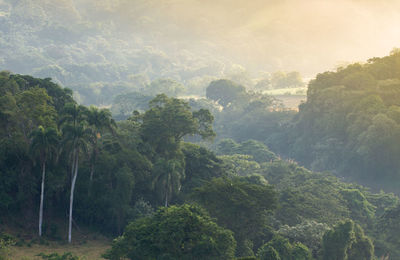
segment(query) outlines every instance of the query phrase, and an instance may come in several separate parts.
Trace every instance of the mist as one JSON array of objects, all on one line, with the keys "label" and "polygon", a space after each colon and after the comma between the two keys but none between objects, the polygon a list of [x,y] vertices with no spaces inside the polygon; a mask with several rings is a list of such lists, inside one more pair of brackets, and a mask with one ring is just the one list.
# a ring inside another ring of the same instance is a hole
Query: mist
[{"label": "mist", "polygon": [[[108,0],[94,1],[90,0],[26,1],[1,0],[0,5],[0,15],[4,28],[2,37],[4,41],[0,47],[6,57],[12,52],[17,53],[11,58],[14,62],[17,55],[25,55],[29,48],[40,48],[39,53],[56,48],[63,60],[47,55],[40,64],[23,66],[3,59],[0,66],[22,73],[35,73],[39,76],[52,76],[59,82],[65,84],[76,84],[75,80],[62,79],[54,73],[38,73],[43,66],[56,65],[67,71],[66,63],[80,63],[107,64],[111,67],[125,67],[117,69],[119,74],[126,68],[126,74],[149,72],[143,63],[150,63],[156,71],[150,78],[161,75],[181,79],[189,76],[178,75],[183,71],[203,69],[209,74],[217,77],[232,72],[239,65],[255,78],[261,72],[288,71],[297,70],[305,77],[314,77],[316,73],[333,69],[339,65],[366,60],[370,57],[387,55],[400,41],[400,14],[396,11],[400,7],[400,3],[393,1],[375,2],[377,1],[298,1],[294,0],[282,1],[184,1],[178,0],[164,1],[156,0],[146,1]],[[43,27],[49,27],[51,36],[45,34]],[[3,66],[12,64],[10,69]],[[145,61],[138,59],[140,55]]]},{"label": "mist", "polygon": [[[106,1],[99,1],[97,10],[90,15],[95,16],[97,12],[109,12],[103,17],[102,22],[113,20],[130,34],[127,39],[133,40],[138,33],[165,52],[179,55],[184,49],[201,56],[208,55],[225,61],[242,65],[252,71],[298,70],[306,76],[311,77],[317,73],[332,68],[345,62],[365,61],[368,57],[386,55],[400,43],[400,26],[392,26],[400,23],[400,15],[396,11],[400,6],[396,1],[377,2],[373,1],[292,1],[123,1],[110,3]],[[78,6],[83,1],[76,1]]]},{"label": "mist", "polygon": [[352,0],[47,0],[0,0],[0,259],[250,259],[256,260],[267,259],[400,259],[400,59],[400,1]]}]

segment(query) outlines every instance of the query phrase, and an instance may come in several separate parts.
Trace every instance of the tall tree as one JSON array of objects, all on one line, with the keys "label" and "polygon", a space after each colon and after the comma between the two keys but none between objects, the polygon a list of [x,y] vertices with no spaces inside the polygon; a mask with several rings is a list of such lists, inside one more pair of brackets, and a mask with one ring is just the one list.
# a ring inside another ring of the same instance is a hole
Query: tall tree
[{"label": "tall tree", "polygon": [[70,147],[72,163],[71,168],[71,187],[70,198],[69,219],[68,242],[71,243],[72,224],[72,220],[74,193],[76,181],[78,173],[79,163],[79,155],[82,150],[86,152],[89,144],[89,142],[93,135],[91,129],[87,127],[86,114],[86,110],[83,106],[79,106],[75,104],[67,104],[65,108],[65,114],[63,118],[62,117],[64,143]]},{"label": "tall tree", "polygon": [[180,190],[181,182],[185,176],[184,171],[185,167],[184,158],[181,147],[182,140],[185,136],[198,135],[203,138],[211,138],[216,135],[212,129],[213,116],[208,110],[202,109],[192,112],[190,107],[187,102],[174,98],[170,98],[163,94],[150,101],[149,105],[150,109],[143,114],[136,114],[131,118],[140,123],[140,131],[142,139],[150,145],[152,152],[152,159],[155,166],[153,170],[154,181],[153,182],[153,188],[155,187],[162,192],[162,201],[167,207],[169,199]]},{"label": "tall tree", "polygon": [[31,134],[32,139],[31,148],[32,153],[39,158],[40,163],[42,171],[41,188],[40,202],[39,217],[39,236],[42,236],[42,230],[44,198],[44,191],[46,168],[46,163],[52,153],[56,153],[57,149],[58,141],[59,141],[58,136],[56,129],[50,127],[45,129],[43,126],[39,126],[38,129],[34,130]]}]

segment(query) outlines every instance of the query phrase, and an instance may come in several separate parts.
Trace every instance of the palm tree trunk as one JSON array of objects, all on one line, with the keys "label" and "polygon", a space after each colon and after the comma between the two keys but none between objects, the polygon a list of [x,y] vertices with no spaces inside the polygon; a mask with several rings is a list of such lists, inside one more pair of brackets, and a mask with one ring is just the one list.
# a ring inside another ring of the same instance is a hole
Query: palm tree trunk
[{"label": "palm tree trunk", "polygon": [[168,207],[168,192],[169,186],[167,181],[165,196],[165,207]]},{"label": "palm tree trunk", "polygon": [[70,204],[69,217],[69,223],[68,238],[68,242],[71,243],[72,237],[71,238],[72,228],[72,221],[73,203],[74,193],[75,185],[78,173],[78,168],[79,152],[76,152],[76,156],[74,160],[75,165],[74,168],[74,173],[71,184]]},{"label": "palm tree trunk", "polygon": [[165,199],[165,207],[168,207],[168,192],[166,192]]},{"label": "palm tree trunk", "polygon": [[75,161],[76,157],[75,159],[76,155],[75,157],[76,151],[76,149],[74,148],[72,156],[72,162],[71,173],[70,177],[72,178],[74,174],[75,168]]},{"label": "palm tree trunk", "polygon": [[42,234],[42,228],[43,214],[43,210],[44,192],[45,174],[45,161],[43,161],[42,168],[42,174],[41,191],[40,202],[39,219],[39,235],[41,238]]}]

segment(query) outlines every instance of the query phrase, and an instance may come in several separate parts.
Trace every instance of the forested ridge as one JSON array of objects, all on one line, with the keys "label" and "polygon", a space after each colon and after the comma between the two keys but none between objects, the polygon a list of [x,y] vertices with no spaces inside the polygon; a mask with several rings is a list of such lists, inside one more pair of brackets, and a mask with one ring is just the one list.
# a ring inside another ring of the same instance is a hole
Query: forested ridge
[{"label": "forested ridge", "polygon": [[[371,59],[367,64],[354,64],[336,71],[319,74],[309,85],[307,102],[301,105],[298,113],[284,108],[278,100],[229,80],[215,80],[207,87],[206,98],[184,100],[161,94],[159,89],[149,96],[133,95],[122,102],[139,101],[128,107],[132,114],[114,120],[110,111],[92,106],[86,107],[75,102],[70,89],[61,87],[50,80],[6,72],[0,72],[0,220],[3,227],[20,226],[45,240],[73,242],[77,226],[87,226],[117,240],[103,256],[108,259],[230,259],[241,257],[245,259],[371,259],[388,256],[392,259],[400,259],[399,244],[399,199],[397,195],[381,191],[377,193],[357,184],[343,181],[340,177],[361,178],[367,186],[372,175],[382,179],[385,190],[393,191],[398,177],[395,158],[397,122],[396,105],[399,53],[394,51],[389,57]],[[0,253],[13,244],[21,244],[18,237],[5,233],[1,228]],[[302,164],[317,170],[332,170],[332,173],[309,171]],[[344,160],[334,157],[346,155],[357,160]]]},{"label": "forested ridge", "polygon": [[315,79],[310,82],[307,95],[307,102],[299,106],[299,111],[292,123],[287,129],[286,136],[290,141],[290,146],[277,148],[284,154],[315,170],[329,170],[337,173],[338,175],[374,188],[376,190],[382,189],[399,193],[398,186],[400,182],[399,165],[399,149],[400,77],[400,51],[396,48],[389,56],[369,59],[365,64],[356,63],[339,69],[335,72],[325,72],[317,75]]},{"label": "forested ridge", "polygon": [[[74,98],[81,104],[103,106],[110,105],[116,96],[132,92],[153,93],[147,86],[161,84],[172,84],[176,86],[173,94],[186,95],[202,95],[210,81],[223,77],[236,80],[247,85],[262,86],[271,84],[275,86],[291,84],[304,85],[298,80],[299,72],[289,72],[288,77],[275,65],[266,64],[264,68],[252,62],[258,69],[249,69],[249,63],[218,50],[228,50],[224,42],[213,43],[207,30],[215,30],[214,34],[218,34],[222,30],[238,30],[234,28],[221,29],[206,21],[194,18],[201,16],[211,17],[215,15],[221,19],[218,23],[224,23],[224,15],[228,20],[238,7],[231,7],[218,2],[200,3],[196,1],[171,1],[167,3],[159,0],[134,1],[120,0],[60,0],[56,2],[48,0],[0,0],[0,67],[18,73],[27,74],[37,77],[51,77],[55,83],[74,89]],[[182,32],[177,25],[179,19],[187,19],[187,28]],[[186,18],[185,7],[196,13]],[[233,11],[217,12],[222,8],[228,8]],[[191,25],[199,29],[192,30]],[[277,72],[274,76],[269,72]]]}]

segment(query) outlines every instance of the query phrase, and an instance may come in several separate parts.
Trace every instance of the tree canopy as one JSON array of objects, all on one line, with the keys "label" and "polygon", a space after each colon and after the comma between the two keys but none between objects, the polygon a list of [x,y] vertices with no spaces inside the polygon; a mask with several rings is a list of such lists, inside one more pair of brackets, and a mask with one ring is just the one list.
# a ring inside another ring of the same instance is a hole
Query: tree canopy
[{"label": "tree canopy", "polygon": [[133,259],[231,259],[234,257],[236,242],[233,236],[232,232],[217,225],[208,215],[203,209],[198,206],[184,204],[180,206],[174,206],[159,209],[153,216],[143,218],[129,224],[126,229],[123,235],[115,240],[111,250],[105,255],[107,259],[120,259],[124,258]]}]

